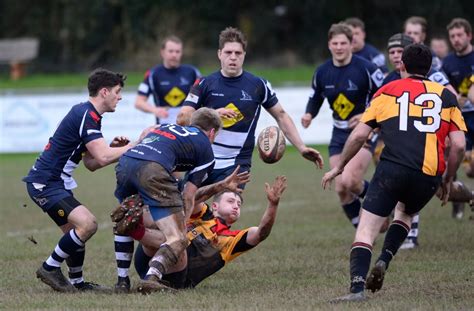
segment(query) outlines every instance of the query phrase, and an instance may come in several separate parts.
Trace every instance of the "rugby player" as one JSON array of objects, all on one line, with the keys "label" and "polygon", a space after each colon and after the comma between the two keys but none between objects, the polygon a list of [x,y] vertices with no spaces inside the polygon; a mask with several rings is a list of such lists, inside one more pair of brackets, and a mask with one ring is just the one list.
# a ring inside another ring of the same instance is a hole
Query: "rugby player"
[{"label": "rugby player", "polygon": [[[307,104],[306,111],[301,120],[303,127],[308,128],[318,113],[325,99],[327,99],[333,112],[333,130],[329,147],[330,165],[333,169],[339,164],[340,156],[346,141],[354,127],[358,124],[360,118],[373,94],[382,83],[384,77],[382,71],[372,63],[351,53],[352,32],[349,27],[343,23],[331,25],[328,35],[328,46],[333,57],[317,68],[314,74],[312,83],[313,93]],[[359,221],[359,214],[361,203],[360,199],[364,197],[368,184],[363,178],[371,159],[375,146],[375,141],[369,141],[366,148],[361,149],[354,157],[343,174],[336,179],[336,191],[344,211],[350,222],[356,227]]]},{"label": "rugby player", "polygon": [[[361,212],[360,221],[350,253],[350,271],[351,275],[350,294],[334,299],[333,302],[367,300],[364,287],[374,292],[381,289],[387,268],[408,234],[412,217],[426,205],[441,185],[443,204],[447,201],[452,183],[464,154],[465,142],[464,132],[466,128],[455,97],[448,89],[425,78],[431,66],[432,56],[429,48],[421,44],[413,44],[406,47],[403,52],[401,69],[402,79],[385,85],[377,92],[345,146],[337,166],[323,176],[322,187],[326,189],[334,178],[343,172],[350,159],[359,151],[374,128],[380,128],[385,142],[385,147],[366,195]],[[372,253],[372,247],[382,225],[395,208],[394,219],[386,234],[381,253],[367,279]],[[451,143],[447,164],[444,159],[445,137],[449,137]]]},{"label": "rugby player", "polygon": [[[191,65],[181,64],[181,60],[183,52],[183,44],[181,39],[175,36],[169,36],[163,40],[160,53],[163,63],[152,68],[146,72],[143,82],[139,85],[138,92],[135,102],[135,107],[143,112],[152,113],[156,116],[157,123],[176,123],[176,118],[182,104],[194,82],[199,79],[201,75],[198,69]],[[148,103],[148,99],[151,94],[155,104]]]},{"label": "rugby player", "polygon": [[[30,197],[60,228],[64,234],[49,257],[39,268],[36,272],[37,277],[56,291],[65,292],[74,292],[78,290],[104,290],[102,286],[89,282],[84,282],[83,275],[83,265],[85,254],[85,244],[95,233],[97,229],[96,217],[81,203],[74,196],[72,191],[77,185],[72,175],[83,158],[85,167],[92,171],[117,161],[120,156],[136,143],[132,144],[126,137],[116,137],[109,146],[102,135],[101,129],[102,115],[107,112],[114,112],[118,103],[122,98],[121,92],[124,85],[125,77],[121,74],[102,69],[97,69],[90,74],[88,81],[89,101],[73,106],[61,122],[53,135],[29,172],[23,179]],[[66,279],[61,270],[61,265],[65,259],[69,269],[69,277],[70,281]],[[142,133],[142,137],[146,134],[147,130]]]},{"label": "rugby player", "polygon": [[247,42],[242,32],[236,28],[228,27],[221,32],[219,38],[219,48],[217,54],[221,64],[220,70],[202,79],[193,86],[180,111],[178,117],[178,124],[188,124],[189,118],[194,111],[201,107],[209,107],[217,110],[223,121],[223,127],[213,144],[213,148],[216,161],[215,168],[203,185],[208,185],[222,180],[231,174],[239,164],[241,171],[250,171],[252,154],[255,143],[255,131],[262,107],[266,109],[273,117],[289,141],[295,146],[302,156],[322,168],[323,160],[318,151],[305,145],[300,136],[293,121],[280,104],[269,82],[242,69],[246,54]]}]

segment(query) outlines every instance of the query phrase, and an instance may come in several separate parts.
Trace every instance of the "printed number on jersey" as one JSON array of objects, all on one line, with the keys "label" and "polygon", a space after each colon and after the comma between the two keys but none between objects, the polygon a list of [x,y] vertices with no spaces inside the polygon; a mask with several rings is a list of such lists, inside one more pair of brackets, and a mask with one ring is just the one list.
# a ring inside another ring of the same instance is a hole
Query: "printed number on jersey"
[{"label": "printed number on jersey", "polygon": [[[426,132],[433,133],[437,131],[440,127],[441,123],[441,117],[442,101],[438,94],[430,93],[424,93],[416,97],[414,101],[415,105],[423,107],[425,102],[432,102],[434,106],[427,108],[422,108],[422,117],[427,117],[430,122],[429,124],[425,124],[421,121],[417,120],[413,121],[413,124],[416,129],[421,132]],[[409,92],[404,92],[401,96],[397,98],[396,102],[400,105],[399,122],[399,127],[400,131],[407,131],[408,123],[408,117],[410,112],[409,97],[410,99]]]},{"label": "printed number on jersey", "polygon": [[172,124],[162,126],[168,128],[170,131],[178,135],[178,136],[185,137],[191,135],[198,135],[198,132],[192,132],[187,129],[187,128],[180,126]]}]

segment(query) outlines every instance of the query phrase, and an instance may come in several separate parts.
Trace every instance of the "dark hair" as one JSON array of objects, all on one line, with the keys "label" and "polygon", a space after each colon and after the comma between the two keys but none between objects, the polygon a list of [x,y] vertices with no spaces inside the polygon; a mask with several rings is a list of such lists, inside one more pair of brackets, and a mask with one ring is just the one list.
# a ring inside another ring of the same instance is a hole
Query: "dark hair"
[{"label": "dark hair", "polygon": [[183,44],[182,40],[178,37],[174,35],[171,35],[164,38],[161,43],[161,49],[165,49],[167,42],[171,41],[172,42],[179,44]]},{"label": "dark hair", "polygon": [[345,35],[349,40],[350,41],[352,42],[352,32],[348,25],[344,23],[340,23],[336,24],[332,24],[328,32],[328,41],[329,41],[335,36],[341,34]]},{"label": "dark hair", "polygon": [[467,34],[471,34],[472,32],[471,24],[466,19],[460,18],[455,18],[447,25],[447,29],[448,31],[454,28],[464,28],[464,29]]},{"label": "dark hair", "polygon": [[222,197],[225,193],[232,193],[239,197],[241,201],[241,203],[243,203],[243,199],[240,193],[226,189],[222,191],[213,196],[213,202],[220,202],[220,201]]},{"label": "dark hair", "polygon": [[359,18],[355,17],[351,17],[344,20],[344,23],[351,26],[355,28],[359,28],[365,31],[365,25],[363,21]]},{"label": "dark hair", "polygon": [[90,75],[88,79],[88,86],[89,96],[93,97],[97,96],[100,89],[105,88],[110,89],[118,85],[122,87],[124,86],[124,81],[126,80],[126,76],[120,73],[113,72],[102,68],[96,68]]},{"label": "dark hair", "polygon": [[427,25],[428,25],[427,21],[424,17],[416,16],[412,16],[405,21],[404,26],[404,31],[406,28],[406,26],[408,23],[413,24],[417,24],[421,25],[423,34],[424,33],[426,33],[427,29]]},{"label": "dark hair", "polygon": [[421,44],[410,44],[404,48],[402,56],[402,60],[407,72],[410,74],[416,74],[426,76],[429,71],[431,67],[432,59],[432,54],[430,48],[425,45]]},{"label": "dark hair", "polygon": [[222,127],[222,122],[220,118],[218,113],[214,110],[206,107],[202,107],[194,112],[191,116],[190,126],[195,126],[205,131],[210,131],[213,127],[218,132]]},{"label": "dark hair", "polygon": [[221,32],[219,36],[219,49],[223,49],[225,43],[232,42],[236,42],[242,44],[242,47],[244,51],[246,51],[247,43],[247,41],[244,34],[238,29],[233,27],[228,27],[221,31]]}]

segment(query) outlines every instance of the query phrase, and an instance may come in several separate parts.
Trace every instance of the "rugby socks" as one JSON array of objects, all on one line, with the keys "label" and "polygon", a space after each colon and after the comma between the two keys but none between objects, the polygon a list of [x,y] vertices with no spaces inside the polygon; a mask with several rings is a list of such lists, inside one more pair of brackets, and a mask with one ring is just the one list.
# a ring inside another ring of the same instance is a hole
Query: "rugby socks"
[{"label": "rugby socks", "polygon": [[141,277],[139,278],[144,279],[146,275],[149,268],[149,263],[152,258],[153,257],[146,255],[141,244],[139,244],[136,249],[134,259],[134,264],[137,274]]},{"label": "rugby socks", "polygon": [[363,199],[365,196],[367,192],[369,185],[369,181],[365,180],[363,180],[363,189],[362,191],[359,195],[358,194],[359,198]]},{"label": "rugby socks", "polygon": [[79,249],[84,248],[85,243],[79,238],[74,229],[72,229],[67,233],[63,235],[59,242],[50,256],[43,264],[44,270],[51,271],[55,269],[59,269],[63,261],[68,258],[72,254],[73,254]]},{"label": "rugby socks", "polygon": [[356,198],[352,203],[342,205],[344,211],[347,217],[351,222],[353,226],[357,228],[359,221],[359,214],[361,206],[360,198]]},{"label": "rugby socks", "polygon": [[127,278],[131,264],[132,256],[133,258],[134,245],[134,241],[132,237],[128,236],[119,235],[115,235],[114,238],[115,254],[117,266],[117,271],[119,279],[122,278]]},{"label": "rugby socks", "polygon": [[372,246],[368,244],[361,242],[353,242],[350,255],[350,270],[351,280],[350,293],[358,293],[364,291],[365,286],[366,278],[369,268],[371,260],[372,252]]},{"label": "rugby socks", "polygon": [[408,234],[407,239],[411,240],[414,244],[418,244],[417,241],[417,240],[419,233],[419,214],[417,214],[412,217],[411,231]]},{"label": "rugby socks", "polygon": [[395,255],[405,239],[406,239],[409,231],[410,231],[410,227],[405,223],[399,220],[394,220],[390,226],[385,236],[384,242],[381,254],[378,259],[384,261],[386,264],[386,268],[388,269],[389,264]]},{"label": "rugby socks", "polygon": [[85,247],[81,247],[83,248],[80,248],[69,257],[66,260],[66,261],[68,268],[68,273],[70,281],[73,284],[79,284],[83,282],[84,282],[83,275],[83,266],[85,255]]}]

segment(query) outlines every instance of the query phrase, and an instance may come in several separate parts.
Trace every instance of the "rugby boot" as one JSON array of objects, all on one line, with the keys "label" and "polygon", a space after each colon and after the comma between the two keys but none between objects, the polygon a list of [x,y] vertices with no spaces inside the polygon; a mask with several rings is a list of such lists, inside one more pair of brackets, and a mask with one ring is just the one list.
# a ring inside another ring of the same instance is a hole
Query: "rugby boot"
[{"label": "rugby boot", "polygon": [[373,293],[380,290],[382,288],[384,277],[386,270],[387,266],[385,262],[381,260],[378,260],[370,272],[370,273],[367,279],[366,285],[366,289],[371,290]]},{"label": "rugby boot", "polygon": [[329,303],[333,303],[350,302],[358,302],[365,301],[368,299],[363,290],[362,292],[354,293],[350,293],[350,294],[338,297],[335,298],[330,300]]},{"label": "rugby boot", "polygon": [[118,277],[118,280],[116,284],[115,283],[114,292],[117,293],[129,293],[131,288],[131,285],[129,277],[128,276],[126,277]]},{"label": "rugby boot", "polygon": [[140,195],[136,194],[131,196],[130,196],[123,200],[123,201],[118,207],[114,209],[110,215],[112,221],[114,222],[118,222],[122,220],[128,211],[128,210],[132,208],[139,207],[141,208],[143,206],[143,202]]},{"label": "rugby boot", "polygon": [[43,282],[55,290],[61,292],[77,292],[77,290],[66,278],[63,274],[60,268],[55,269],[51,271],[47,271],[42,265],[36,272],[36,276]]},{"label": "rugby boot", "polygon": [[91,282],[82,282],[74,284],[74,286],[78,291],[83,292],[90,291],[106,293],[111,293],[112,291],[113,290],[109,287],[101,285]]},{"label": "rugby boot", "polygon": [[114,234],[123,235],[127,235],[132,231],[137,228],[137,227],[140,223],[143,214],[143,210],[140,206],[136,206],[131,208],[126,212],[126,213],[122,220],[121,220],[115,224],[113,230]]},{"label": "rugby boot", "polygon": [[144,280],[140,280],[136,290],[144,295],[147,295],[153,292],[164,292],[175,293],[178,291],[177,290],[170,287],[169,287],[163,283],[161,279],[154,275],[147,275]]}]

